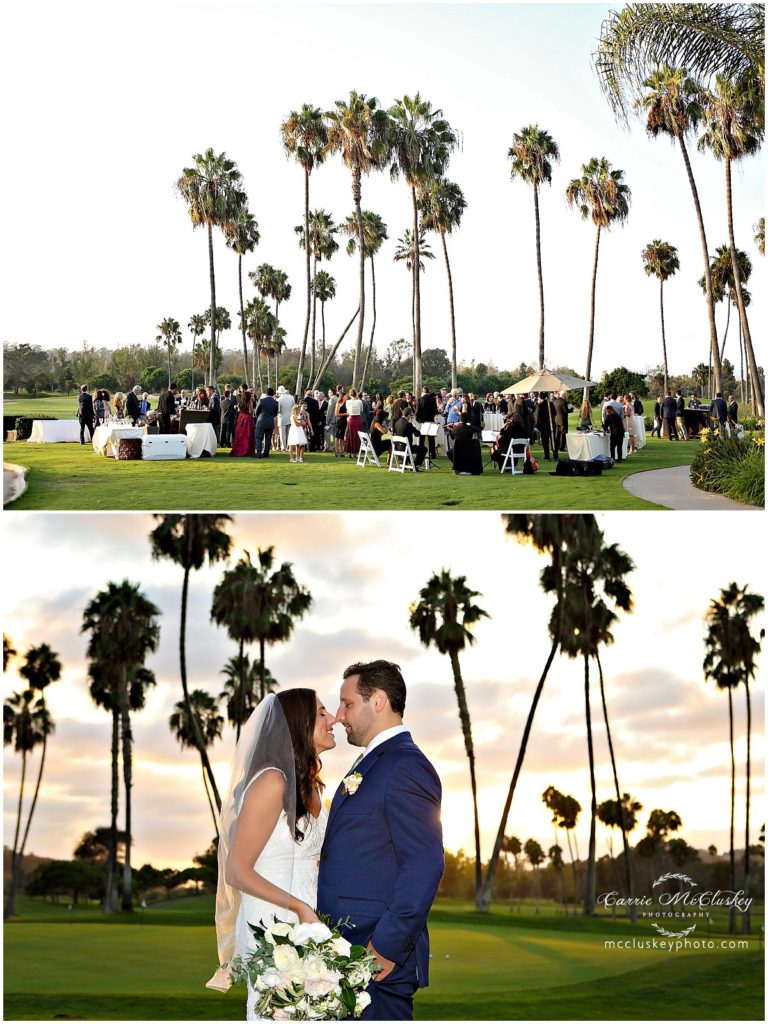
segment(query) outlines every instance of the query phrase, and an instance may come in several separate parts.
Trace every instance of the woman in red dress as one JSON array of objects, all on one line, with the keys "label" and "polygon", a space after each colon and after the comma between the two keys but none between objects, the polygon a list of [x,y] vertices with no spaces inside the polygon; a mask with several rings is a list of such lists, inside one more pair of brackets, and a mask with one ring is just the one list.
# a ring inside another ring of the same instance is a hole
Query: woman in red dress
[{"label": "woman in red dress", "polygon": [[345,438],[345,451],[352,457],[358,454],[360,447],[359,430],[363,429],[363,402],[359,399],[355,389],[351,388],[346,402],[347,424]]},{"label": "woman in red dress", "polygon": [[245,391],[239,402],[239,414],[236,422],[233,442],[230,455],[236,457],[255,457],[255,432],[252,407],[252,397],[249,391]]}]

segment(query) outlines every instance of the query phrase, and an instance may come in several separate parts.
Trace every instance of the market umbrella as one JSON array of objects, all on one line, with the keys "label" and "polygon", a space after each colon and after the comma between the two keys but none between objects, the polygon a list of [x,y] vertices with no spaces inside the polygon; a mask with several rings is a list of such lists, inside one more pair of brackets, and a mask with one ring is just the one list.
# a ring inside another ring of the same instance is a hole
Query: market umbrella
[{"label": "market umbrella", "polygon": [[[505,389],[501,393],[505,395],[511,395],[530,392],[550,392],[554,390],[569,390],[591,386],[597,383],[541,368],[541,370],[525,378],[521,381]],[[550,403],[548,399],[547,404],[551,434],[554,441],[554,430]],[[556,453],[556,460],[560,454]]]}]

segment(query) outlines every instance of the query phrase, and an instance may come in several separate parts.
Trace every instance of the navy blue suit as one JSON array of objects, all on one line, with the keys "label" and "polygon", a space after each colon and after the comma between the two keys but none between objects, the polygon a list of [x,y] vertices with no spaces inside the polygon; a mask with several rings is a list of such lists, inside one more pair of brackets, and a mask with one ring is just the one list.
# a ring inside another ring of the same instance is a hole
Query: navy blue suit
[{"label": "navy blue suit", "polygon": [[363,1012],[363,1020],[413,1020],[413,997],[417,988],[428,985],[429,949],[427,918],[443,873],[444,860],[440,819],[441,783],[432,765],[414,743],[409,732],[403,732],[375,747],[354,770],[364,777],[355,794],[345,794],[339,786],[331,806],[320,865],[318,889],[318,910],[335,921],[349,917],[353,927],[343,929],[344,936],[351,942],[365,946],[370,940],[377,952],[397,965],[384,981],[370,983],[371,1005]]}]

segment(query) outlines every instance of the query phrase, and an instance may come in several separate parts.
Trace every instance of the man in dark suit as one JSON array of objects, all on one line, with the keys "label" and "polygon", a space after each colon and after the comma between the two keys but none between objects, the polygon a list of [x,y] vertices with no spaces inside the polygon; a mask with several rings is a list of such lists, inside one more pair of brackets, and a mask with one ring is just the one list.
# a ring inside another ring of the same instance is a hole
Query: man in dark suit
[{"label": "man in dark suit", "polygon": [[270,386],[264,395],[260,398],[255,411],[255,458],[262,458],[262,446],[264,459],[269,457],[272,436],[274,429],[275,418],[280,410],[278,404],[274,397],[274,389]]},{"label": "man in dark suit", "polygon": [[348,666],[344,673],[336,719],[345,727],[349,744],[362,750],[337,791],[331,806],[320,861],[317,903],[319,912],[335,920],[350,918],[350,925],[341,929],[345,939],[367,947],[382,968],[368,987],[371,1003],[362,1013],[363,1020],[413,1020],[413,999],[417,988],[428,986],[429,940],[427,920],[445,866],[440,819],[442,790],[438,775],[403,724],[407,690],[398,665],[382,660]]},{"label": "man in dark suit", "polygon": [[548,393],[540,393],[534,416],[534,423],[539,435],[539,439],[543,447],[545,460],[549,461],[551,459],[550,448],[552,441],[552,427],[554,423],[554,409]]},{"label": "man in dark suit", "polygon": [[237,413],[237,409],[230,387],[225,387],[224,396],[221,402],[221,435],[220,442],[222,447],[231,447],[235,420]]},{"label": "man in dark suit", "polygon": [[94,410],[92,397],[89,392],[87,384],[82,384],[78,400],[78,418],[80,425],[80,441],[81,445],[85,445],[84,432],[87,427],[89,434],[89,441],[93,439],[94,425]]},{"label": "man in dark suit", "polygon": [[169,389],[161,393],[158,400],[159,430],[162,434],[171,434],[171,420],[176,411],[176,396],[177,390],[176,386],[172,384]]},{"label": "man in dark suit", "polygon": [[727,418],[729,433],[736,431],[738,424],[738,405],[733,395],[728,395],[727,412]]},{"label": "man in dark suit", "polygon": [[668,440],[678,440],[675,422],[677,416],[678,408],[676,399],[672,397],[671,391],[668,390],[662,404],[661,408],[663,421],[667,431]]},{"label": "man in dark suit", "polygon": [[680,389],[677,389],[675,394],[676,402],[676,423],[678,436],[681,440],[688,441],[688,432],[686,427],[684,414],[685,406],[685,400]]},{"label": "man in dark suit", "polygon": [[[434,423],[437,415],[437,399],[435,393],[431,392],[428,386],[424,385],[422,390],[422,394],[418,402],[417,413],[417,419],[419,423]],[[435,436],[428,436],[427,439],[430,459],[434,459],[436,455],[435,442]]]},{"label": "man in dark suit", "polygon": [[710,408],[710,418],[712,426],[717,428],[721,436],[725,436],[725,430],[728,414],[728,409],[721,392],[717,392],[715,398],[712,402]]},{"label": "man in dark suit", "polygon": [[309,441],[309,451],[320,451],[322,446],[323,436],[322,422],[319,408],[319,404],[311,388],[307,388],[305,392],[304,402],[306,405],[312,431],[312,435]]},{"label": "man in dark suit", "polygon": [[218,391],[215,387],[209,385],[207,388],[208,402],[208,421],[213,427],[217,437],[217,443],[219,442],[221,431],[221,400]]},{"label": "man in dark suit", "polygon": [[552,407],[554,419],[554,450],[556,459],[560,451],[566,451],[566,437],[568,430],[568,408],[566,400],[560,392],[552,398]]},{"label": "man in dark suit", "polygon": [[655,434],[660,440],[662,435],[662,409],[663,395],[659,395],[654,405],[654,421],[651,433],[651,437]]},{"label": "man in dark suit", "polygon": [[141,393],[141,389],[139,385],[135,385],[133,389],[128,394],[126,400],[126,417],[131,420],[132,425],[136,426],[141,415],[141,404],[139,396]]},{"label": "man in dark suit", "polygon": [[422,465],[427,452],[427,447],[421,443],[419,431],[414,427],[411,421],[412,417],[412,411],[407,404],[402,409],[401,416],[394,424],[392,432],[395,436],[404,437],[408,438],[414,459],[415,465],[417,469]]}]

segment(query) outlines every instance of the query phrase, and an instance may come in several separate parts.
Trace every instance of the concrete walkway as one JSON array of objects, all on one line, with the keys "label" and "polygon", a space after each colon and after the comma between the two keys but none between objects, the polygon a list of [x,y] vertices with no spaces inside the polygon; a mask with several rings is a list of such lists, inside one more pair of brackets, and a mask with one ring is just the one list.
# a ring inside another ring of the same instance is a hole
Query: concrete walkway
[{"label": "concrete walkway", "polygon": [[623,487],[633,495],[673,510],[741,510],[764,511],[758,507],[742,503],[695,488],[690,481],[690,467],[685,466],[642,472],[626,477],[623,482]]},{"label": "concrete walkway", "polygon": [[13,502],[26,490],[26,477],[27,467],[14,464],[3,463],[3,504],[4,506]]}]

